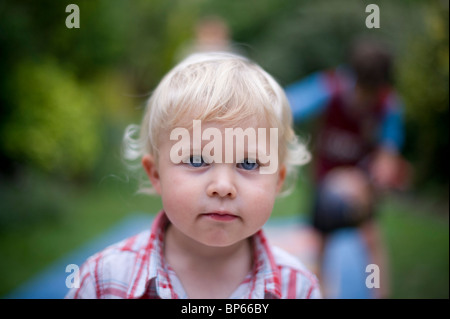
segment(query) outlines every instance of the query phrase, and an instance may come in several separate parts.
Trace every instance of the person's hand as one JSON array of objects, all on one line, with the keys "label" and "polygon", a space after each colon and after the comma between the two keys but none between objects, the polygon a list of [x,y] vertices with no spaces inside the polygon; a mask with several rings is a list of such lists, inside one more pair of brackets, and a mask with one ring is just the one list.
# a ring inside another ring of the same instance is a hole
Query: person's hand
[{"label": "person's hand", "polygon": [[373,194],[369,179],[366,173],[355,167],[341,167],[333,170],[324,178],[324,183],[329,191],[343,199],[347,202],[350,203],[353,208],[355,213],[359,215],[359,217],[355,216],[355,219],[364,219],[365,216],[370,213],[373,202]]},{"label": "person's hand", "polygon": [[377,188],[384,190],[403,190],[407,189],[410,183],[411,173],[411,168],[409,163],[407,162],[400,156],[394,152],[384,149],[380,149],[375,155],[370,167],[370,173],[372,181]]}]

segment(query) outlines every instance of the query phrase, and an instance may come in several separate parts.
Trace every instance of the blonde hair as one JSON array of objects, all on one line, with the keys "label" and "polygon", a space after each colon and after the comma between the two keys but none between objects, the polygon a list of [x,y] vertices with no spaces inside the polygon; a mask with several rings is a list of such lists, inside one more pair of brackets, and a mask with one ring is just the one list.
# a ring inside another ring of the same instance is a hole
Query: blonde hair
[{"label": "blonde hair", "polygon": [[[296,179],[296,168],[308,162],[310,158],[310,154],[295,134],[292,127],[292,116],[289,104],[284,91],[276,81],[258,65],[243,57],[235,54],[222,52],[196,53],[188,57],[172,69],[161,81],[147,102],[146,109],[141,126],[131,125],[127,127],[124,138],[124,158],[129,161],[134,162],[141,159],[143,155],[148,154],[158,157],[158,143],[160,134],[178,126],[189,127],[194,119],[204,122],[212,121],[226,123],[238,123],[247,119],[266,120],[271,127],[278,128],[279,148],[279,163],[286,166],[287,172],[287,178],[284,189],[286,194],[293,185]],[[153,193],[151,187],[141,188],[139,192]],[[140,162],[129,166],[135,170],[140,166]],[[140,129],[140,134],[138,138],[134,137]]]}]

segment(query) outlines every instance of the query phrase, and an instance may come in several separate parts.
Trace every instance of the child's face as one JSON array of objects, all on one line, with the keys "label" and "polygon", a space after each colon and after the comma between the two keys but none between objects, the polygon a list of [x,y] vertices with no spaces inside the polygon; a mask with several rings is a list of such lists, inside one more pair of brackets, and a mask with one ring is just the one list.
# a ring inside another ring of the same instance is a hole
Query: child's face
[{"label": "child's face", "polygon": [[[163,134],[159,144],[159,156],[157,162],[149,155],[143,157],[143,165],[157,193],[161,195],[164,210],[175,230],[191,239],[208,246],[225,247],[238,242],[252,235],[260,229],[270,217],[276,196],[280,189],[285,178],[285,169],[282,165],[273,174],[261,174],[257,165],[237,159],[232,163],[224,160],[219,163],[214,162],[209,164],[191,161],[187,163],[174,163],[170,155],[175,144],[180,145],[178,140],[173,141],[169,139],[169,134]],[[225,136],[225,125],[211,123],[201,124],[202,131],[209,127],[218,128]],[[252,146],[247,143],[236,148],[243,147],[244,160],[250,157]],[[242,129],[264,127],[254,123],[242,123]],[[192,150],[192,138],[186,147]],[[201,148],[210,141],[202,141]],[[225,144],[223,146],[223,158],[225,158]],[[271,140],[267,138],[267,144]]]}]

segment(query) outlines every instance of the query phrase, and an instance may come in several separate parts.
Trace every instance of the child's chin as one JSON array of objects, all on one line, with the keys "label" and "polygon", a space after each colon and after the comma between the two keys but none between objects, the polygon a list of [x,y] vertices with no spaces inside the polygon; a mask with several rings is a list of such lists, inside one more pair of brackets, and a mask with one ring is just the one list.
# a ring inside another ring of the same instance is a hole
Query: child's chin
[{"label": "child's chin", "polygon": [[245,239],[246,238],[212,238],[214,239],[208,238],[210,239],[205,239],[202,243],[207,246],[211,247],[215,247],[220,248],[229,247],[238,243]]}]

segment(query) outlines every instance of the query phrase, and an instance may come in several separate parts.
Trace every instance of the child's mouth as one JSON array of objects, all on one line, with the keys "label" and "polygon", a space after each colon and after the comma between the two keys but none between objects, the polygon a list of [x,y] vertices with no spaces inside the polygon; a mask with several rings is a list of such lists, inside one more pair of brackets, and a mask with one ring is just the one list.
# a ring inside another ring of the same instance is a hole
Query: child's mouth
[{"label": "child's mouth", "polygon": [[238,218],[239,217],[235,215],[228,212],[213,212],[209,213],[203,214],[203,216],[210,218],[217,221],[232,221]]}]

